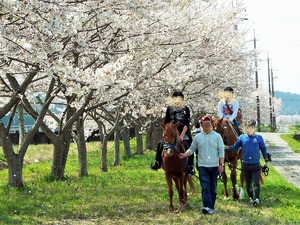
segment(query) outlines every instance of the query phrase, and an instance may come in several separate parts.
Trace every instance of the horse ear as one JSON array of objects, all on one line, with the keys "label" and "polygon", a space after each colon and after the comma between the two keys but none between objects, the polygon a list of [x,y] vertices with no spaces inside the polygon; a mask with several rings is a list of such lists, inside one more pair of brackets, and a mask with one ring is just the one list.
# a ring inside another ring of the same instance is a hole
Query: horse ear
[{"label": "horse ear", "polygon": [[222,123],[224,118],[223,117],[220,119],[220,123]]},{"label": "horse ear", "polygon": [[165,124],[161,122],[160,123],[160,127],[163,129],[165,129]]}]

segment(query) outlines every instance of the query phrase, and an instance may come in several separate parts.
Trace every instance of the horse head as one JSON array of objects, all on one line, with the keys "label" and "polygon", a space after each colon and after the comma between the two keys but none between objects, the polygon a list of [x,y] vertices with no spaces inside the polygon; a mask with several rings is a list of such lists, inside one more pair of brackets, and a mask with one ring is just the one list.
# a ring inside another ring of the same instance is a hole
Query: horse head
[{"label": "horse head", "polygon": [[175,123],[177,124],[169,123],[165,123],[167,124],[160,123],[161,128],[162,126],[163,132],[162,136],[165,143],[175,144],[177,139],[178,133],[177,127],[179,126],[179,122]]},{"label": "horse head", "polygon": [[231,133],[232,133],[231,127],[228,123],[223,121],[223,118],[219,119],[215,119],[213,122],[213,129],[222,136],[223,140],[225,145],[230,145],[234,143],[235,142],[235,138],[232,142],[232,137]]},{"label": "horse head", "polygon": [[223,125],[222,127],[223,119],[223,118],[219,119],[214,119],[212,123],[213,129],[214,130],[222,136],[222,137],[224,141],[225,131]]},{"label": "horse head", "polygon": [[179,139],[179,133],[177,129],[178,125],[179,127],[180,122],[178,122],[174,124],[172,123],[168,123],[164,124],[162,123],[159,125],[163,128],[163,132],[162,136],[164,141],[164,148],[163,153],[167,155],[168,156],[173,155],[173,153],[179,154],[177,153],[182,152],[182,148],[180,147],[179,149],[179,145],[181,142]]}]

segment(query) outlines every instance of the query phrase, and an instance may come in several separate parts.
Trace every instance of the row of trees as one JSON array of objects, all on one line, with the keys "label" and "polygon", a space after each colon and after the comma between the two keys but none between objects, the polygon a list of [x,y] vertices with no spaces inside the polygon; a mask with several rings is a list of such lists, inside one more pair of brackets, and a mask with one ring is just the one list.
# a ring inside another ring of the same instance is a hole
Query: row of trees
[{"label": "row of trees", "polygon": [[[126,154],[131,155],[128,132],[129,127],[134,127],[137,143],[137,154],[143,154],[141,131],[147,131],[147,141],[151,144],[152,132],[165,110],[165,98],[174,90],[182,90],[192,111],[193,118],[197,120],[203,113],[215,114],[217,102],[217,92],[228,86],[234,87],[241,103],[245,118],[255,115],[256,102],[253,78],[253,61],[255,52],[248,48],[247,31],[239,28],[245,9],[241,2],[232,7],[231,1],[170,0],[158,1],[133,0],[101,1],[86,0],[60,1],[31,1],[1,0],[0,19],[0,86],[1,90],[0,111],[0,119],[10,113],[11,117],[16,113],[24,110],[35,119],[35,124],[19,144],[18,149],[14,149],[8,136],[10,124],[6,126],[0,121],[0,140],[4,154],[8,164],[8,184],[15,187],[23,187],[22,169],[23,160],[31,140],[38,129],[42,129],[54,145],[51,173],[57,180],[63,178],[69,150],[71,135],[75,138],[78,149],[80,176],[88,175],[85,139],[95,130],[99,130],[101,141],[101,171],[107,171],[106,155],[108,137],[113,134],[115,138],[115,166],[120,163],[119,143],[122,135],[124,141]],[[260,104],[265,105],[263,97]]]}]

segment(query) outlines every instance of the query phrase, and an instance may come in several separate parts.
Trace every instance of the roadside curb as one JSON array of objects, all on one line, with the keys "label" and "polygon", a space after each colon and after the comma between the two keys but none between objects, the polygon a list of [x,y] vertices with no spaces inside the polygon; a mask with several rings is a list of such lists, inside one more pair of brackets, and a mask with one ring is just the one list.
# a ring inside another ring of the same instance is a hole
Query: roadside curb
[{"label": "roadside curb", "polygon": [[272,156],[272,161],[271,163],[276,170],[277,171],[290,183],[299,188],[300,188],[300,154],[295,153],[291,149],[287,144],[287,143],[280,138],[280,133],[257,132],[257,134],[260,134],[264,139],[267,146],[268,151]]}]

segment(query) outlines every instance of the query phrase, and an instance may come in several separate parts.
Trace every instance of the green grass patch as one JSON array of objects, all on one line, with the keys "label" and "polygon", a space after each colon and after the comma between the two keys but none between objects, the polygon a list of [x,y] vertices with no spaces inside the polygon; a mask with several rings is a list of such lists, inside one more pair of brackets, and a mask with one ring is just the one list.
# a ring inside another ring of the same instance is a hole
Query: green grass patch
[{"label": "green grass patch", "polygon": [[300,142],[294,138],[294,134],[280,134],[280,136],[286,143],[287,141],[287,143],[293,152],[294,151],[296,153],[300,154]]},{"label": "green grass patch", "polygon": [[[246,224],[297,224],[300,220],[300,190],[285,181],[283,177],[278,174],[271,165],[269,175],[265,179],[265,183],[261,188],[261,206],[254,208],[249,205],[247,195],[245,200],[233,200],[232,196],[228,201],[223,200],[223,185],[219,180],[218,187],[218,194],[216,206],[216,215],[203,215],[200,211],[202,206],[200,194],[195,195],[189,194],[189,207],[183,209],[179,208],[177,192],[174,192],[174,199],[175,213],[168,213],[168,206],[169,202],[166,182],[163,170],[153,171],[148,167],[155,157],[155,151],[147,151],[142,156],[134,155],[130,158],[124,156],[121,161],[122,165],[116,167],[112,166],[113,160],[113,148],[108,149],[108,172],[100,172],[100,155],[98,143],[88,143],[88,169],[89,175],[85,177],[78,177],[78,169],[77,152],[74,144],[72,144],[66,168],[66,179],[62,181],[52,181],[49,176],[51,165],[52,150],[50,145],[30,146],[28,152],[32,163],[25,164],[23,176],[25,187],[19,190],[7,186],[7,170],[0,171],[0,193],[1,197],[0,206],[0,224],[129,224]],[[199,194],[200,186],[198,179],[194,178],[195,185]],[[232,183],[228,183],[230,191]]]}]

